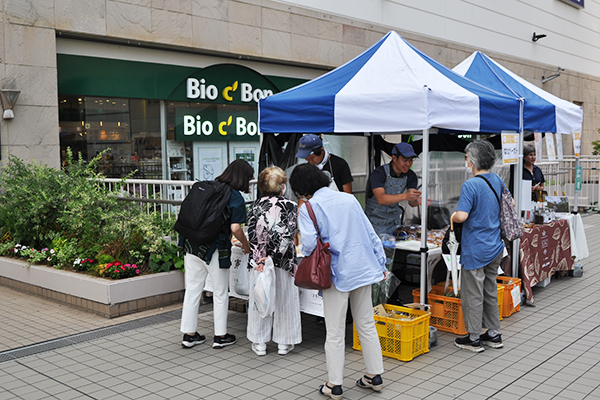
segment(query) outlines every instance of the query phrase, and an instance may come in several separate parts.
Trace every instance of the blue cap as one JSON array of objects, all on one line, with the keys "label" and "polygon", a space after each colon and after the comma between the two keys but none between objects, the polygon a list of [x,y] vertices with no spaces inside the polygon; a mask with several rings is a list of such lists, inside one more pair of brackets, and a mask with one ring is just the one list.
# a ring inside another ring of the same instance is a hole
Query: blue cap
[{"label": "blue cap", "polygon": [[392,155],[400,155],[406,158],[418,157],[417,156],[417,155],[414,151],[413,146],[409,144],[404,142],[402,142],[395,145],[392,151]]},{"label": "blue cap", "polygon": [[299,143],[299,149],[295,157],[304,159],[308,157],[313,151],[313,150],[321,148],[323,144],[322,140],[315,134],[307,134],[300,138]]}]

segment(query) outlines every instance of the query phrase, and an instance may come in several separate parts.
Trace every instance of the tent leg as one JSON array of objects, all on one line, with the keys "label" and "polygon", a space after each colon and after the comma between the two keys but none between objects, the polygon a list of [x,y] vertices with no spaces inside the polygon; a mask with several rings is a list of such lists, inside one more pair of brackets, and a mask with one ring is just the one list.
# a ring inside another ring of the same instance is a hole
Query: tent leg
[{"label": "tent leg", "polygon": [[[516,204],[516,208],[517,214],[520,219],[522,208],[522,197],[524,194],[522,193],[523,159],[524,133],[522,130],[519,135],[519,153],[517,167],[515,174],[514,196]],[[520,240],[518,239],[514,241],[513,240],[511,257],[512,261],[512,277],[518,277],[519,271],[519,260],[520,254],[519,250],[520,244]]]},{"label": "tent leg", "polygon": [[420,285],[420,304],[425,304],[425,300],[428,286],[427,283],[427,257],[428,253],[427,238],[427,209],[428,187],[428,164],[429,142],[429,129],[423,129],[422,152],[422,172],[421,221],[421,246],[420,250],[421,254]]},{"label": "tent leg", "polygon": [[[575,184],[574,191],[574,203],[572,212],[573,214],[577,214],[578,212],[578,196],[579,192],[577,190],[577,184]],[[580,167],[580,157],[576,157],[576,162],[575,167],[577,172],[578,167]]]}]

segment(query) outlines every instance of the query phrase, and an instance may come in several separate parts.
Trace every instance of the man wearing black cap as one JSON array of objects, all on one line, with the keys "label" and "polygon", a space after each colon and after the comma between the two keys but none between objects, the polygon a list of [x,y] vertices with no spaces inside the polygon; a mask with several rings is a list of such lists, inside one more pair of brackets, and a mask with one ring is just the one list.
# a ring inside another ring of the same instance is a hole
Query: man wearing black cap
[{"label": "man wearing black cap", "polygon": [[352,184],[353,178],[349,167],[346,161],[342,158],[335,155],[331,154],[324,149],[322,140],[316,134],[308,134],[299,139],[299,149],[296,155],[297,158],[303,158],[308,162],[316,166],[323,171],[327,172],[339,191],[343,191],[347,193],[352,193]]},{"label": "man wearing black cap", "polygon": [[415,207],[420,204],[421,192],[416,189],[418,185],[418,177],[411,169],[416,154],[412,146],[407,143],[399,143],[392,149],[392,161],[375,169],[370,176],[367,191],[366,214],[378,235],[385,234],[395,235],[395,229],[401,225],[403,210],[398,203],[407,199],[410,206]]}]

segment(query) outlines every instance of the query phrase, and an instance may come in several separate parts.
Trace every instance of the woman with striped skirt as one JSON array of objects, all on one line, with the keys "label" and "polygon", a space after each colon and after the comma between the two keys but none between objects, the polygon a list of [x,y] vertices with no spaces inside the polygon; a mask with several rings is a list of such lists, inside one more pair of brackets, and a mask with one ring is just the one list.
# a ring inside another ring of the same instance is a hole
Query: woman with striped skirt
[{"label": "woman with striped skirt", "polygon": [[278,354],[284,355],[293,350],[295,344],[301,343],[302,339],[298,288],[294,284],[294,271],[297,263],[294,238],[297,228],[297,216],[298,208],[295,202],[283,198],[287,178],[284,171],[277,167],[269,167],[262,171],[258,180],[258,189],[262,196],[249,208],[248,233],[251,250],[251,256],[256,270],[262,271],[266,258],[271,257],[275,267],[276,286],[275,313],[262,319],[254,305],[253,274],[251,273],[248,314],[247,338],[252,342],[252,350],[259,356],[266,354],[266,343],[272,340],[278,344]]}]

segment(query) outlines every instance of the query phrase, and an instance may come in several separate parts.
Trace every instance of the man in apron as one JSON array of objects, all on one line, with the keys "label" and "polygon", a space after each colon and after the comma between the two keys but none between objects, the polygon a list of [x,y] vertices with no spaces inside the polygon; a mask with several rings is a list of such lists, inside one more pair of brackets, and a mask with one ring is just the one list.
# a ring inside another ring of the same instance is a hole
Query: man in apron
[{"label": "man in apron", "polygon": [[324,149],[322,140],[316,134],[308,134],[299,139],[299,149],[296,155],[297,158],[301,158],[316,166],[330,176],[333,184],[329,186],[334,190],[341,191],[352,194],[352,184],[353,178],[349,167],[346,161],[342,158],[335,155],[331,154]]},{"label": "man in apron", "polygon": [[374,228],[378,235],[386,234],[395,235],[395,231],[401,224],[403,210],[398,202],[408,199],[408,204],[412,207],[417,207],[420,203],[421,192],[416,189],[418,184],[418,177],[411,169],[416,154],[410,144],[401,142],[395,145],[392,151],[392,161],[375,169],[370,176],[369,181],[365,211]]}]

